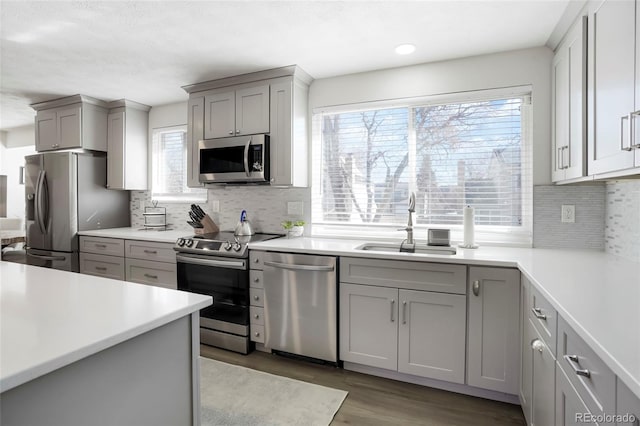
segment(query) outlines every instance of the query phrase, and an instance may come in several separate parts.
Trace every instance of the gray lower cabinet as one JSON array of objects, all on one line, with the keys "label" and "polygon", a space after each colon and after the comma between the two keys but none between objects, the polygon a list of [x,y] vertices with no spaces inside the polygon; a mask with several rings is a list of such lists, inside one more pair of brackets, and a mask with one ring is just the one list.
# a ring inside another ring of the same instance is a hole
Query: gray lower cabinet
[{"label": "gray lower cabinet", "polygon": [[466,299],[464,295],[438,293],[346,283],[340,283],[340,356],[341,360],[418,376],[464,384]]},{"label": "gray lower cabinet", "polygon": [[520,364],[519,314],[520,288],[520,272],[516,269],[484,267],[469,267],[469,273],[467,353],[467,385],[514,395],[518,395]]},{"label": "gray lower cabinet", "polygon": [[554,422],[555,412],[554,408],[555,402],[555,366],[556,360],[551,350],[537,332],[530,320],[528,322],[529,336],[532,338],[529,349],[531,353],[531,384],[532,388],[531,399],[531,407],[530,424],[537,426],[553,426]]},{"label": "gray lower cabinet", "polygon": [[561,368],[556,368],[555,403],[555,426],[576,426],[588,423],[582,419],[591,414],[573,386]]},{"label": "gray lower cabinet", "polygon": [[625,384],[617,377],[617,385],[616,394],[617,398],[616,403],[617,425],[638,426],[640,425],[640,398],[637,398]]}]

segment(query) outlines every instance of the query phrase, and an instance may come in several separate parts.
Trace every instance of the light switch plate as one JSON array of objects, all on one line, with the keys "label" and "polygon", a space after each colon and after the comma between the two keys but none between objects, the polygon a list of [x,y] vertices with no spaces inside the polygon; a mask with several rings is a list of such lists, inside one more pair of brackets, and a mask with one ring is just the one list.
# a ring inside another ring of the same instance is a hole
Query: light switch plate
[{"label": "light switch plate", "polygon": [[287,214],[290,215],[303,215],[303,202],[301,201],[297,201],[295,202],[287,202]]},{"label": "light switch plate", "polygon": [[575,223],[575,205],[562,205],[561,208],[561,222],[564,223]]}]

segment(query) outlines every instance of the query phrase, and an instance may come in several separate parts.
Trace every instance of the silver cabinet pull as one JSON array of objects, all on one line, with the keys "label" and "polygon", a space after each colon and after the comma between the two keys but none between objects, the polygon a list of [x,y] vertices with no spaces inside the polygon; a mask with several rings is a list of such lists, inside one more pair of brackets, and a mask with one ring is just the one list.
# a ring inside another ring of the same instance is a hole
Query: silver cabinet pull
[{"label": "silver cabinet pull", "polygon": [[152,279],[158,279],[158,276],[156,275],[154,275],[146,273],[145,272],[144,277]]},{"label": "silver cabinet pull", "polygon": [[259,332],[255,332],[255,337],[259,337],[260,335],[260,333]]},{"label": "silver cabinet pull", "polygon": [[255,297],[254,295],[254,300],[257,301],[261,300],[260,299],[260,297],[256,295]]},{"label": "silver cabinet pull", "polygon": [[472,291],[475,296],[479,296],[480,290],[480,282],[479,280],[475,280],[472,284]]},{"label": "silver cabinet pull", "polygon": [[542,320],[546,321],[547,320],[547,316],[544,314],[542,314],[542,312],[541,308],[538,308],[534,307],[531,309],[534,314],[535,317]]},{"label": "silver cabinet pull", "polygon": [[394,316],[394,310],[395,300],[393,299],[391,299],[390,304],[390,309],[391,307],[390,314],[390,318],[391,322],[393,322],[395,321]]},{"label": "silver cabinet pull", "polygon": [[234,134],[233,130],[231,130],[227,133],[230,135],[233,135]]},{"label": "silver cabinet pull", "polygon": [[254,281],[256,283],[257,283],[261,280],[259,278],[255,278]]},{"label": "silver cabinet pull", "polygon": [[576,355],[564,355],[565,360],[569,363],[576,374],[577,375],[582,376],[588,378],[590,378],[590,371],[587,369],[580,369],[579,357]]},{"label": "silver cabinet pull", "polygon": [[157,254],[157,251],[155,250],[150,250],[146,249],[145,248],[144,253],[151,254]]},{"label": "silver cabinet pull", "polygon": [[259,314],[255,314],[254,317],[255,319],[259,319],[260,318]]},{"label": "silver cabinet pull", "polygon": [[535,339],[531,344],[532,349],[535,350],[536,350],[541,353],[543,352],[545,346],[543,342],[539,339]]},{"label": "silver cabinet pull", "polygon": [[637,128],[636,123],[635,125],[636,118],[640,117],[640,110],[639,110],[630,114],[630,143],[631,147],[636,148],[640,148],[640,142],[634,144],[634,142],[640,138],[634,137],[636,136]]},{"label": "silver cabinet pull", "polygon": [[407,302],[405,301],[403,301],[403,318],[402,323],[405,324],[407,323],[406,318]]},{"label": "silver cabinet pull", "polygon": [[108,247],[104,244],[95,244],[95,247],[98,248],[106,248]]},{"label": "silver cabinet pull", "polygon": [[630,140],[629,141],[629,146],[627,147],[626,148],[624,142],[625,138],[624,125],[625,120],[629,120],[629,130],[631,130],[631,114],[625,116],[621,117],[621,125],[620,140],[620,144],[621,150],[625,151],[629,151],[633,150],[633,144],[630,138],[631,137],[631,133],[630,131],[628,135]]},{"label": "silver cabinet pull", "polygon": [[102,271],[103,272],[107,270],[107,268],[105,267],[95,266],[95,269],[99,271]]}]

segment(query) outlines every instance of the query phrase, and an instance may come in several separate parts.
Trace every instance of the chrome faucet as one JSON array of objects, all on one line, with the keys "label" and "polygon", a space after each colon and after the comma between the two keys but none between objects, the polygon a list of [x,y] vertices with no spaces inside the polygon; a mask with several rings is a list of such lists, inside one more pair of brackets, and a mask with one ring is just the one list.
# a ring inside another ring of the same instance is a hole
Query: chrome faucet
[{"label": "chrome faucet", "polygon": [[[404,242],[401,246],[405,243],[409,246],[413,246],[408,250],[413,250],[415,243],[413,236],[413,230],[412,215],[415,211],[415,202],[416,204],[415,192],[410,192],[408,211],[409,212],[408,221],[406,228],[400,228],[400,230],[406,230],[407,234],[406,242]],[[402,248],[402,246],[400,251],[404,251]]]}]

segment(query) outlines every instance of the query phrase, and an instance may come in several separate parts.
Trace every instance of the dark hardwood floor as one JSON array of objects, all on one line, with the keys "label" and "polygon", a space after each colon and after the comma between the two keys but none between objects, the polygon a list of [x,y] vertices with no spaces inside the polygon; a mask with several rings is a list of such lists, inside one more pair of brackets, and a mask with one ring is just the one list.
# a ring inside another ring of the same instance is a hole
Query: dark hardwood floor
[{"label": "dark hardwood floor", "polygon": [[453,425],[458,426],[481,425],[491,426],[514,425],[525,425],[524,418],[520,406],[483,399],[349,371],[337,368],[255,351],[246,356],[204,345],[201,345],[201,356],[299,380],[348,391],[349,393],[334,419],[331,425]]}]

